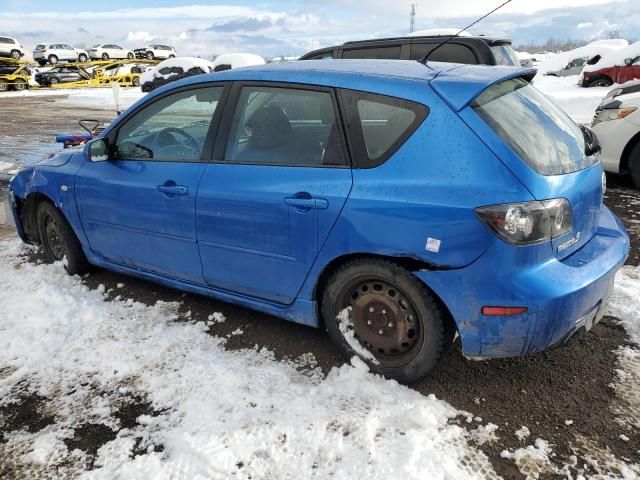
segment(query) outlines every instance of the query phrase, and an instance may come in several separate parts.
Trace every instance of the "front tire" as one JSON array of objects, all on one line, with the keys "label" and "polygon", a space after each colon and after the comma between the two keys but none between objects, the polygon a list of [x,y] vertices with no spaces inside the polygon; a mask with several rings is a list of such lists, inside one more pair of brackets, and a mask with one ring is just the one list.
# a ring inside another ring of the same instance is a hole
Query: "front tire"
[{"label": "front tire", "polygon": [[[346,357],[357,355],[368,364],[372,371],[406,384],[423,378],[434,367],[450,343],[450,337],[445,329],[446,317],[432,293],[406,269],[392,262],[376,259],[363,259],[350,262],[341,267],[331,276],[323,293],[321,310],[327,332]],[[360,345],[353,346],[354,341]],[[345,310],[347,317],[345,325]]]},{"label": "front tire", "polygon": [[87,55],[84,54],[80,54],[78,58],[78,61],[82,63],[89,61]]},{"label": "front tire", "polygon": [[49,86],[53,86],[59,83],[59,81],[56,77],[52,77],[48,80]]},{"label": "front tire", "polygon": [[6,80],[0,79],[0,92],[4,92],[8,90],[8,83]]},{"label": "front tire", "polygon": [[632,150],[630,154],[629,161],[629,172],[633,182],[636,188],[640,189],[640,141],[638,141]]},{"label": "front tire", "polygon": [[55,55],[51,55],[48,57],[48,61],[51,65],[55,65],[58,61],[58,57]]},{"label": "front tire", "polygon": [[148,60],[153,60],[154,58],[154,53],[152,52],[147,52],[146,56]]},{"label": "front tire", "polygon": [[42,202],[38,207],[36,215],[38,232],[39,237],[46,259],[51,262],[60,261],[66,257],[65,268],[69,274],[73,275],[86,273],[90,266],[83,251],[79,241],[68,222],[58,209],[48,202]]},{"label": "front tire", "polygon": [[134,58],[134,54],[132,53],[128,53],[127,55],[127,59],[131,60],[132,59]]},{"label": "front tire", "polygon": [[101,57],[103,61],[104,60],[108,60],[109,58],[109,54],[107,53],[103,53]]},{"label": "front tire", "polygon": [[12,50],[10,53],[12,59],[17,60],[18,60],[21,58],[21,54],[20,51],[16,50]]},{"label": "front tire", "polygon": [[591,87],[607,87],[612,86],[613,82],[610,78],[603,76],[602,77],[598,77],[591,81],[588,86]]},{"label": "front tire", "polygon": [[140,85],[140,78],[138,76],[134,76],[132,80],[132,83],[134,87],[139,87]]}]

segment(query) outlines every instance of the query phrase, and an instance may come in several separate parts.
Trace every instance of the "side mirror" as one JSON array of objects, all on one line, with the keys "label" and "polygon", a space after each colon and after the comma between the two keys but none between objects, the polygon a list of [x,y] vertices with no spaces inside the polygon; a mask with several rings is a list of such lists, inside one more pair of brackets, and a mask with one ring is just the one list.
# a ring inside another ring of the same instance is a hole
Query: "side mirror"
[{"label": "side mirror", "polygon": [[624,61],[624,62],[626,66],[630,66],[633,65],[633,58],[626,58]]},{"label": "side mirror", "polygon": [[89,149],[88,156],[90,161],[95,162],[107,161],[109,157],[110,146],[107,138],[98,138],[89,143]]}]

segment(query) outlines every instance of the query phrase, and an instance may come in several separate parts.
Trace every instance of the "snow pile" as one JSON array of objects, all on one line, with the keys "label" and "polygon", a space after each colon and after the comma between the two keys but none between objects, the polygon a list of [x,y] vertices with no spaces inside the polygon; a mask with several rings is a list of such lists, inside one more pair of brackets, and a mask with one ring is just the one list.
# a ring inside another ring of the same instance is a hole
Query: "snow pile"
[{"label": "snow pile", "polygon": [[167,68],[171,69],[174,68],[182,69],[183,72],[187,72],[193,68],[200,68],[204,74],[213,71],[213,64],[209,61],[201,58],[193,57],[177,57],[162,61],[157,65],[144,71],[140,78],[140,83],[143,84],[147,82],[153,81],[154,77],[166,77],[174,74],[174,72],[166,74],[159,74],[160,70]]},{"label": "snow pile", "polygon": [[353,329],[353,325],[351,319],[351,313],[352,307],[350,306],[340,311],[337,317],[339,328],[347,343],[356,354],[376,365],[379,363],[378,361],[372,353],[360,344],[359,340],[355,337],[355,333]]},{"label": "snow pile", "polygon": [[582,88],[577,85],[578,76],[561,77],[557,77],[537,75],[534,80],[534,86],[548,96],[561,108],[577,123],[582,124],[590,124],[594,116],[595,110],[606,94],[610,91],[611,87],[602,87]]},{"label": "snow pile", "polygon": [[458,34],[458,36],[469,37],[473,35],[469,32],[465,30],[461,32],[459,28],[439,28],[435,29],[427,29],[415,31],[406,35],[410,37],[427,36],[452,36]]},{"label": "snow pile", "polygon": [[212,66],[213,70],[222,65],[230,65],[232,69],[240,68],[249,66],[260,65],[264,65],[265,61],[261,56],[248,53],[229,53],[220,55],[213,61]]},{"label": "snow pile", "polygon": [[605,68],[609,68],[615,66],[625,66],[625,59],[630,58],[634,59],[640,55],[640,42],[636,42],[623,48],[615,49],[604,54],[601,60],[596,65],[587,65],[583,71],[586,72],[596,71]]},{"label": "snow pile", "polygon": [[[294,479],[310,476],[318,478],[477,478],[492,470],[485,456],[467,445],[465,430],[447,422],[459,413],[448,404],[369,373],[364,363],[356,359],[322,377],[317,370],[302,372],[292,363],[276,362],[272,352],[253,350],[226,351],[224,339],[210,335],[207,324],[177,317],[178,304],[159,302],[150,307],[131,300],[106,302],[104,288],[89,290],[78,277],[68,277],[61,264],[35,265],[20,258],[22,246],[15,240],[0,242],[0,406],[26,395],[39,395],[52,422],[38,431],[13,431],[0,446],[2,463],[33,478],[75,476],[93,462],[87,453],[78,449],[77,436],[88,429],[112,432],[98,451],[92,471],[84,472],[86,479],[134,478],[249,478]],[[123,429],[122,407],[131,404],[148,404],[136,421]]]},{"label": "snow pile", "polygon": [[568,64],[574,60],[582,58],[590,59],[598,55],[605,56],[626,45],[620,45],[620,42],[610,44],[605,41],[597,41],[587,45],[571,50],[560,53],[544,61],[538,67],[539,74],[545,74],[551,72],[555,72],[564,69]]}]

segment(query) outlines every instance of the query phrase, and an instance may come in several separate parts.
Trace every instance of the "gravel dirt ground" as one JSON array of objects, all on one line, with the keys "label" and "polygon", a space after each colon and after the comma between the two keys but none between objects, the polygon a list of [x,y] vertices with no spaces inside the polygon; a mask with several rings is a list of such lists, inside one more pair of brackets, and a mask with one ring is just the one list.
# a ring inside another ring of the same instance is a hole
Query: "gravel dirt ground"
[{"label": "gravel dirt ground", "polygon": [[[539,437],[549,441],[555,452],[552,462],[560,466],[571,462],[574,454],[580,459],[587,452],[608,452],[625,461],[640,463],[640,437],[637,429],[625,433],[632,441],[620,440],[621,427],[614,421],[614,411],[622,406],[612,387],[618,362],[615,351],[628,343],[625,332],[614,318],[606,317],[589,333],[576,335],[565,345],[547,352],[521,358],[481,362],[470,361],[462,356],[459,343],[446,353],[439,366],[428,378],[411,387],[423,394],[434,394],[459,409],[470,413],[474,419],[470,424],[464,416],[455,420],[470,429],[489,422],[498,426],[496,433],[499,439],[479,446],[489,457],[497,473],[505,478],[524,478],[512,461],[500,457],[500,451],[523,447]],[[131,298],[152,305],[159,299],[182,302],[182,312],[192,320],[206,321],[211,312],[222,312],[228,320],[212,327],[211,334],[226,336],[240,327],[245,334],[230,337],[227,349],[253,348],[256,344],[274,352],[277,358],[295,358],[311,352],[324,372],[345,362],[323,331],[287,322],[259,313],[204,297],[184,293],[131,277],[97,269],[84,280],[91,289],[103,284],[113,297]],[[52,98],[28,100],[39,104],[24,108],[38,108],[41,118],[28,121],[21,108],[6,109],[3,98],[3,117],[0,122],[8,122],[17,129],[15,134],[0,136],[0,152],[16,139],[36,136],[48,140],[53,132],[74,130],[77,120],[92,112],[97,119],[107,120],[110,112],[73,109],[68,115],[59,115],[58,109],[49,104]],[[627,264],[640,264],[640,194],[624,177],[608,176],[609,188],[604,202],[622,218],[632,238],[632,249]],[[36,431],[53,420],[40,412],[39,405],[46,400],[31,396],[22,398],[21,402],[0,408],[0,445],[3,433],[21,428]],[[114,432],[88,428],[70,442],[89,453],[113,438]],[[122,419],[130,423],[143,413],[151,414],[150,405],[140,399],[122,407]],[[0,458],[0,478],[18,477],[9,460]],[[520,440],[515,434],[525,424],[532,434],[525,440]],[[0,227],[0,238],[15,235],[10,229]],[[15,146],[14,152],[21,152],[24,147]],[[586,469],[594,475],[598,470]]]}]

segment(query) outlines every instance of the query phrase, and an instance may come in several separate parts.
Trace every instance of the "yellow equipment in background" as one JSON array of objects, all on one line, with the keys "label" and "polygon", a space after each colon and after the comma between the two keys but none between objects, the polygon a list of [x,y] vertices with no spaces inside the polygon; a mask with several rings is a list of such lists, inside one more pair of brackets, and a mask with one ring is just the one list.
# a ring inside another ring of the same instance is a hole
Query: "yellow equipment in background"
[{"label": "yellow equipment in background", "polygon": [[9,90],[23,91],[29,88],[29,81],[31,77],[31,73],[28,66],[31,62],[23,60],[5,59],[0,59],[0,93]]},{"label": "yellow equipment in background", "polygon": [[115,83],[125,87],[140,86],[140,77],[143,71],[142,65],[147,65],[151,66],[159,63],[158,60],[124,59],[126,60],[108,61],[74,62],[65,64],[65,66],[74,66],[82,68],[88,73],[91,78],[70,82],[58,83],[50,86],[53,88],[75,88],[98,87],[108,87]]}]

